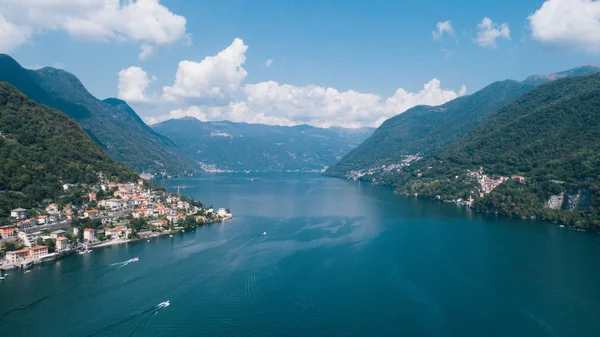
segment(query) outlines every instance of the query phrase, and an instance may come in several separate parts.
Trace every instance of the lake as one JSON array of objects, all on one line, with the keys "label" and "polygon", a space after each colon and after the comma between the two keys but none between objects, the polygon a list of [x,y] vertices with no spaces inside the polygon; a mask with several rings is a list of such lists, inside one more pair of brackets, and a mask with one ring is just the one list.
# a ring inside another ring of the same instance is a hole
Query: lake
[{"label": "lake", "polygon": [[[4,336],[330,336],[595,336],[600,332],[600,234],[576,232],[540,221],[520,220],[475,213],[456,205],[393,195],[389,188],[307,174],[217,174],[161,181],[172,192],[182,185],[181,192],[214,207],[230,207],[235,219],[168,237],[97,249],[87,255],[70,257],[53,263],[34,267],[28,274],[13,270],[0,285],[0,333]],[[158,304],[169,299],[170,307],[158,308]],[[125,262],[139,256],[139,262]]]}]

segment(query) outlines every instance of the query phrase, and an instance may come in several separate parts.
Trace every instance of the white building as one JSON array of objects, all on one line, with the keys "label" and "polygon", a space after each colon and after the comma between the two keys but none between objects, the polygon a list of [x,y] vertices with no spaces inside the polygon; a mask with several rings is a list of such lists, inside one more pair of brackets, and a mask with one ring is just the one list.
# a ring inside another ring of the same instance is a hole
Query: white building
[{"label": "white building", "polygon": [[95,233],[94,229],[89,228],[85,228],[83,234],[83,236],[84,240],[93,241],[95,240]]},{"label": "white building", "polygon": [[19,208],[11,210],[11,217],[16,219],[19,220],[25,219],[27,215],[27,210],[22,208]]}]

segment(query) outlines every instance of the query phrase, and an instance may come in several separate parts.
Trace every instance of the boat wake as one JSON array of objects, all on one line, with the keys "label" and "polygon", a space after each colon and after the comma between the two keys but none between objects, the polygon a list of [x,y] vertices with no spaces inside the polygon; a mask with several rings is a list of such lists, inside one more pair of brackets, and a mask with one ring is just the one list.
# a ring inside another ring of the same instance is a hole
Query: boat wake
[{"label": "boat wake", "polygon": [[121,268],[131,263],[139,261],[139,259],[139,258],[137,257],[124,261],[111,264],[110,266],[115,266],[118,268],[116,269]]},{"label": "boat wake", "polygon": [[94,333],[88,336],[94,336],[105,333],[110,329],[118,326],[127,322],[131,321],[140,317],[144,317],[144,319],[130,332],[129,336],[132,336],[138,329],[142,327],[153,317],[159,313],[162,309],[168,307],[171,301],[167,300],[168,301],[162,302],[143,311],[135,313],[120,320],[114,323],[108,325],[100,329]]}]

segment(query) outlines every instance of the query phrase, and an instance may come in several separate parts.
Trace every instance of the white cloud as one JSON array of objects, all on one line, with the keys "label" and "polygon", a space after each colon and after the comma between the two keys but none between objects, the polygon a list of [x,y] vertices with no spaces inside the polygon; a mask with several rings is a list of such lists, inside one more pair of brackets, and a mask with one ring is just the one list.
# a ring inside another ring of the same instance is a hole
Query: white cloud
[{"label": "white cloud", "polygon": [[436,26],[437,30],[432,32],[432,35],[435,40],[440,39],[446,34],[447,34],[453,37],[455,36],[455,32],[451,21],[449,19],[448,21],[438,22]]},{"label": "white cloud", "polygon": [[499,38],[510,39],[510,31],[509,27],[505,22],[499,25],[495,23],[489,18],[485,17],[482,22],[477,25],[477,36],[475,40],[475,43],[482,47],[497,47],[496,40]]},{"label": "white cloud", "polygon": [[273,59],[269,59],[265,62],[265,66],[268,68],[272,65],[273,61]]},{"label": "white cloud", "polygon": [[[177,41],[189,38],[186,34],[186,18],[173,13],[158,0],[76,0],[18,0],[2,8],[2,13],[7,22],[16,27],[21,31],[40,33],[47,31],[65,31],[70,35],[78,38],[105,41],[114,40],[137,41],[156,46],[175,43]],[[34,36],[31,34],[25,34],[26,39]]]},{"label": "white cloud", "polygon": [[246,78],[247,74],[246,70],[242,66],[246,60],[245,54],[248,48],[241,39],[236,38],[231,45],[214,56],[209,56],[198,62],[185,60],[180,62],[178,67],[174,85],[163,87],[163,99],[169,101],[177,101],[182,99],[197,98],[217,98],[222,99],[230,97],[236,93],[242,81]]},{"label": "white cloud", "polygon": [[459,92],[441,89],[440,80],[434,79],[424,85],[421,91],[412,93],[399,88],[392,97],[384,98],[374,94],[357,92],[353,90],[341,92],[334,88],[315,86],[298,87],[287,84],[281,84],[271,81],[245,85],[240,91],[246,96],[244,100],[231,102],[226,106],[219,107],[203,106],[192,106],[184,110],[173,110],[169,114],[146,119],[150,124],[172,118],[180,118],[186,116],[193,116],[203,120],[228,120],[240,122],[257,123],[288,126],[302,124],[308,124],[321,127],[340,126],[347,127],[378,126],[387,119],[417,105],[440,105],[466,93],[466,87],[462,86]]},{"label": "white cloud", "polygon": [[146,94],[146,90],[151,81],[146,72],[142,68],[133,66],[119,72],[118,96],[119,98],[129,102],[147,102],[152,99]]},{"label": "white cloud", "polygon": [[600,53],[600,1],[584,0],[549,0],[544,2],[540,9],[528,17],[533,39],[549,45],[564,48],[572,48],[593,53]]},{"label": "white cloud", "polygon": [[0,12],[0,53],[6,53],[10,52],[20,45],[26,42],[30,35],[30,31],[27,27],[23,27],[17,26],[7,21]]},{"label": "white cloud", "polygon": [[153,52],[154,51],[154,47],[152,45],[144,43],[145,44],[142,44],[140,48],[141,50],[139,56],[138,54],[138,58],[141,60],[144,60],[148,58]]}]

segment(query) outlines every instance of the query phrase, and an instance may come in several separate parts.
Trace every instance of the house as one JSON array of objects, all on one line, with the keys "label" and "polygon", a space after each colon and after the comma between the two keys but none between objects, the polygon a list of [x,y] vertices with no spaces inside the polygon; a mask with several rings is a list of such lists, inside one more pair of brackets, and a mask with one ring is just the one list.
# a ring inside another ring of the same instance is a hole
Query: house
[{"label": "house", "polygon": [[38,245],[29,249],[29,259],[36,259],[46,255],[48,255],[48,247],[46,246]]},{"label": "house", "polygon": [[22,261],[27,260],[37,259],[46,255],[48,255],[48,248],[49,247],[45,246],[38,245],[31,248],[28,248],[15,251],[7,252],[6,254],[6,258],[9,262],[14,263]]},{"label": "house", "polygon": [[77,227],[73,227],[72,229],[73,231],[73,235],[77,236],[79,233],[79,228]]},{"label": "house", "polygon": [[150,225],[156,227],[167,227],[168,225],[168,221],[166,220],[160,219],[158,220],[152,220],[147,223]]},{"label": "house", "polygon": [[88,198],[90,202],[95,201],[96,201],[96,193],[94,192],[92,192],[88,194]]},{"label": "house", "polygon": [[40,215],[35,218],[37,222],[38,225],[42,225],[47,223],[48,222],[48,218],[46,216]]},{"label": "house", "polygon": [[59,212],[58,205],[54,203],[49,205],[45,208],[47,214],[59,214]]},{"label": "house", "polygon": [[144,180],[142,179],[138,179],[137,182],[139,186],[143,186],[144,184]]},{"label": "house", "polygon": [[10,262],[10,263],[14,263],[28,259],[29,253],[29,249],[22,249],[20,250],[14,251],[10,251],[6,253],[6,260]]},{"label": "house", "polygon": [[517,175],[513,175],[512,178],[512,179],[520,182],[521,183],[525,183],[526,179],[525,177]]},{"label": "house", "polygon": [[66,237],[66,231],[62,230],[56,230],[51,233],[51,238],[53,239],[57,239],[61,237]]},{"label": "house", "polygon": [[15,231],[16,226],[14,225],[10,225],[8,226],[4,226],[0,227],[0,238],[4,239],[7,238],[11,238],[16,236],[16,229]]},{"label": "house", "polygon": [[84,217],[87,218],[94,218],[98,216],[98,210],[91,209],[93,210],[86,210],[84,213]]},{"label": "house", "polygon": [[68,220],[72,220],[74,213],[75,212],[70,211],[72,212],[67,212],[65,215]]},{"label": "house", "polygon": [[56,239],[56,249],[57,251],[61,251],[67,249],[68,249],[68,239],[65,237],[59,237],[57,238]]},{"label": "house", "polygon": [[218,216],[223,217],[231,217],[231,215],[227,210],[223,208],[219,208],[219,209],[217,213]]},{"label": "house", "polygon": [[27,215],[27,210],[22,208],[19,208],[11,210],[11,217],[16,219],[19,220],[25,219]]},{"label": "house", "polygon": [[117,210],[122,208],[124,204],[124,203],[122,200],[118,199],[107,199],[109,200],[105,200],[101,201],[101,205],[107,208],[108,209]]},{"label": "house", "polygon": [[118,237],[122,237],[127,238],[133,232],[126,226],[117,226],[117,227],[105,230],[105,235],[108,236],[115,238]]},{"label": "house", "polygon": [[89,241],[94,241],[95,239],[95,230],[90,228],[85,228],[83,234],[83,239]]}]

